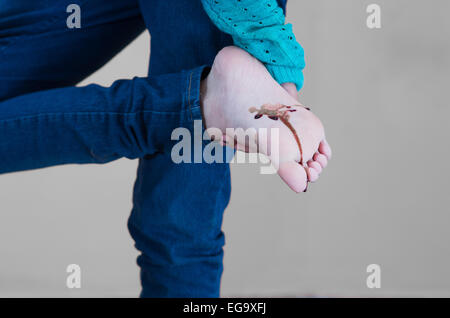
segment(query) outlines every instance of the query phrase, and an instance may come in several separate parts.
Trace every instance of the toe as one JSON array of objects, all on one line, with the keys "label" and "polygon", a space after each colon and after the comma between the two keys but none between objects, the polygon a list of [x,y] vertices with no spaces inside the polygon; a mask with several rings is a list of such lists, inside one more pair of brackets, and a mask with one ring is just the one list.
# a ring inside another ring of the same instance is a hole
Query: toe
[{"label": "toe", "polygon": [[279,175],[288,186],[294,191],[298,193],[304,191],[307,187],[307,175],[304,167],[297,163],[298,162],[289,162],[281,163],[278,172]]},{"label": "toe", "polygon": [[321,165],[322,168],[325,168],[327,165],[328,161],[326,156],[322,154],[318,153],[317,153],[313,156],[313,160],[317,162]]},{"label": "toe", "polygon": [[328,141],[324,140],[320,143],[319,148],[319,152],[327,157],[328,160],[331,159],[332,153],[331,148],[327,142]]},{"label": "toe", "polygon": [[308,160],[308,167],[309,167],[316,170],[319,175],[322,171],[322,167],[318,162],[310,160],[309,162]]},{"label": "toe", "polygon": [[306,171],[308,176],[308,180],[311,182],[314,182],[318,180],[319,176],[319,174],[316,169],[312,168],[307,168],[305,169]]}]

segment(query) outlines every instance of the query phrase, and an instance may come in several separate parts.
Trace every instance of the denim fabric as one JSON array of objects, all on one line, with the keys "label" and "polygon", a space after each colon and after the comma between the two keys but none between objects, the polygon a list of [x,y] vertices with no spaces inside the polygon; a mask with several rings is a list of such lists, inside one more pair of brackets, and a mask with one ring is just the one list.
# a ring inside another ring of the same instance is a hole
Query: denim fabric
[{"label": "denim fabric", "polygon": [[[215,55],[223,47],[232,44],[231,38],[221,32],[212,24],[202,8],[200,0],[143,0],[139,2],[131,0],[4,0],[0,5],[0,173],[39,168],[65,163],[103,163],[123,157],[140,159],[133,200],[134,206],[128,225],[137,247],[142,253],[137,260],[141,269],[142,297],[219,297],[224,239],[221,229],[223,212],[229,200],[231,190],[229,168],[227,164],[174,164],[170,157],[170,134],[175,127],[192,128],[193,120],[201,118],[199,103],[199,87],[204,65],[211,65]],[[149,77],[117,81],[110,87],[106,88],[96,85],[72,87],[78,82],[101,67],[140,33],[146,27],[150,30],[152,43]],[[68,29],[66,25],[66,6],[72,3],[80,4],[82,12],[82,29]]]}]

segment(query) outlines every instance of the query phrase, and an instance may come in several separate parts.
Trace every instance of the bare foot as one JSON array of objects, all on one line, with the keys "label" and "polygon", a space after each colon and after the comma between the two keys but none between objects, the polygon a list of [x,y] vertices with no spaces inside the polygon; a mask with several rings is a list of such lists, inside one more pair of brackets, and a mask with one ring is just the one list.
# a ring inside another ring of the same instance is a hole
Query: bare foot
[{"label": "bare foot", "polygon": [[[224,143],[235,137],[227,135],[227,128],[241,128],[245,130],[249,128],[278,128],[279,137],[274,144],[261,144],[262,140],[259,135],[255,136],[256,149],[249,149],[247,144],[237,143],[236,148],[240,150],[257,151],[268,155],[281,178],[296,192],[302,192],[306,190],[308,181],[316,181],[331,156],[331,150],[325,139],[324,129],[320,120],[308,109],[300,105],[298,101],[273,79],[263,64],[246,52],[236,47],[228,47],[221,50],[216,57],[211,71],[202,84],[203,88],[202,104],[205,123],[207,128],[214,127],[222,131]],[[273,150],[275,146],[279,149],[278,154]]]}]

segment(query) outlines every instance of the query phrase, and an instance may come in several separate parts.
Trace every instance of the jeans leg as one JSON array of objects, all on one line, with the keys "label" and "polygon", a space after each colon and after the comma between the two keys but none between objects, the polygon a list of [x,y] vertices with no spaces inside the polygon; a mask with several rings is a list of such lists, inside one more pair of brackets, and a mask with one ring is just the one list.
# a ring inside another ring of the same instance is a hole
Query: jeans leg
[{"label": "jeans leg", "polygon": [[0,173],[40,168],[55,165],[70,163],[104,163],[123,157],[134,159],[159,152],[171,151],[171,132],[178,127],[184,127],[193,130],[193,120],[201,118],[199,95],[200,78],[205,68],[200,67],[189,71],[183,71],[179,73],[117,81],[110,87],[91,85],[84,87],[67,87],[26,94],[0,102]]},{"label": "jeans leg", "polygon": [[[142,32],[145,28],[137,0],[32,0],[2,0],[0,6],[0,101],[27,93],[55,88],[72,86],[91,74],[102,66]],[[69,29],[66,24],[66,20],[69,15],[66,11],[66,7],[73,2],[81,7],[81,29]]]},{"label": "jeans leg", "polygon": [[[142,253],[137,260],[141,269],[142,297],[219,297],[223,255],[224,235],[221,229],[223,213],[229,201],[231,188],[229,166],[225,164],[175,164],[167,154],[156,154],[140,160],[137,179],[135,185],[133,210],[129,220],[129,228],[138,248]],[[161,74],[204,64],[211,65],[216,54],[223,47],[232,44],[231,38],[218,30],[210,21],[203,9],[200,0],[173,0],[169,1],[151,0],[144,0],[140,2],[144,19],[151,34],[152,48],[150,66],[150,74]]]},{"label": "jeans leg", "polygon": [[[106,162],[121,157],[141,157],[156,150],[153,140],[148,139],[151,135],[155,136],[145,124],[153,121],[153,126],[159,125],[167,120],[172,121],[176,115],[168,115],[167,105],[174,113],[181,112],[183,91],[185,86],[185,75],[175,75],[150,79],[135,79],[131,81],[117,81],[111,88],[103,88],[96,85],[79,88],[71,86],[98,69],[145,29],[137,1],[105,0],[54,1],[44,0],[27,1],[23,0],[5,0],[0,7],[0,173],[31,169],[66,163]],[[66,23],[66,6],[76,2],[81,8],[81,29],[68,29]],[[178,95],[166,91],[175,87],[180,91]],[[155,112],[163,104],[166,115]]]},{"label": "jeans leg", "polygon": [[223,256],[224,235],[221,229],[223,212],[228,203],[230,188],[230,178],[228,166],[223,164],[173,164],[169,155],[159,154],[140,161],[134,196],[134,207],[129,222],[129,230],[136,242],[136,246],[142,253],[137,260],[141,269],[142,297],[219,297],[220,281],[223,268],[222,262]]}]

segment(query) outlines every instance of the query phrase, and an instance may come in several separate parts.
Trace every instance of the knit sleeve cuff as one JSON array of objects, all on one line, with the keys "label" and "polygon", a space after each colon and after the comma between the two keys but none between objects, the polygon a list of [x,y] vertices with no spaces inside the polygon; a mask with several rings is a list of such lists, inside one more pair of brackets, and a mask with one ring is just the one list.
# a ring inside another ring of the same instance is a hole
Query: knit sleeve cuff
[{"label": "knit sleeve cuff", "polygon": [[293,82],[296,86],[298,91],[303,87],[304,79],[302,69],[298,68],[294,68],[282,66],[267,64],[266,66],[269,72],[280,85],[284,83]]}]

